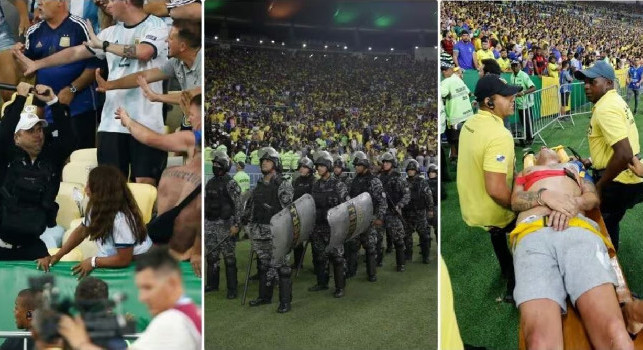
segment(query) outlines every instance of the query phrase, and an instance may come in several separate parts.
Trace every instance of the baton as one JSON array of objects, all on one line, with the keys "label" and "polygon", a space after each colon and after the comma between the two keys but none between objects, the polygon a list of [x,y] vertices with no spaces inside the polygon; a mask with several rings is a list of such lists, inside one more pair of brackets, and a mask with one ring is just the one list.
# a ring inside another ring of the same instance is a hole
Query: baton
[{"label": "baton", "polygon": [[254,251],[251,247],[250,252],[250,260],[248,265],[244,288],[242,300],[242,305],[245,305],[245,302],[247,294],[249,279],[251,271],[252,263],[254,255]]},{"label": "baton", "polygon": [[211,252],[212,252],[218,248],[224,243],[230,239],[231,237],[232,236],[228,235],[216,245],[212,248],[208,250],[207,255],[211,254]]},{"label": "baton", "polygon": [[298,277],[298,274],[301,269],[303,265],[303,261],[309,242],[308,240],[307,240],[304,246],[304,248],[302,252],[299,264],[298,264],[296,272],[295,277]]}]

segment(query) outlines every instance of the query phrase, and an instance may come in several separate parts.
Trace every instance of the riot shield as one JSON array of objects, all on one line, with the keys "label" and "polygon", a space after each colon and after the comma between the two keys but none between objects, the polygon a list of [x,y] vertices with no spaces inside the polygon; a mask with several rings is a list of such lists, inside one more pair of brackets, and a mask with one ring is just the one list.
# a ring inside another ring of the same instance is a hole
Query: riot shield
[{"label": "riot shield", "polygon": [[331,232],[329,247],[338,248],[343,245],[345,241],[355,237],[368,230],[373,220],[373,205],[371,195],[367,192],[365,192],[329,210],[327,215],[327,219],[329,223]]},{"label": "riot shield", "polygon": [[305,194],[288,207],[283,209],[271,218],[271,224],[273,251],[273,257],[274,261],[278,261],[287,255],[294,246],[308,240],[315,224],[316,210],[314,199],[310,194]]}]

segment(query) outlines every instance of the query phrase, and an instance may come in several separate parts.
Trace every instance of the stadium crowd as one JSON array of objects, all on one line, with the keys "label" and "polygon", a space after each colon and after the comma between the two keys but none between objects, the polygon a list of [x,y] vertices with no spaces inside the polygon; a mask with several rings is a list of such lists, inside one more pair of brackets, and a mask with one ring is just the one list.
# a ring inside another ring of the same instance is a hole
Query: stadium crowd
[{"label": "stadium crowd", "polygon": [[[341,155],[361,150],[375,157],[382,153],[393,149],[400,162],[408,154],[426,156],[437,149],[436,135],[426,130],[434,130],[436,123],[436,87],[425,88],[435,79],[432,61],[416,61],[406,55],[358,55],[311,51],[275,50],[232,46],[228,51],[215,46],[206,50],[206,75],[217,77],[206,83],[206,129],[211,131],[205,144],[215,148],[224,144],[232,156],[242,151],[248,155],[265,146],[271,146],[284,153],[289,151],[306,155],[313,149],[325,149]],[[258,157],[253,164],[258,165]]]},{"label": "stadium crowd", "polygon": [[[200,315],[194,303],[184,295],[178,261],[190,261],[196,275],[200,276],[201,254],[201,84],[201,2],[193,0],[154,1],[132,0],[121,1],[12,0],[20,19],[17,28],[11,28],[1,7],[0,14],[0,81],[4,83],[2,94],[3,104],[0,137],[1,189],[0,260],[35,260],[37,268],[47,271],[62,260],[75,262],[72,271],[80,280],[99,268],[126,268],[137,262],[137,281],[142,302],[147,304],[154,319],[137,342],[138,348],[201,348]],[[85,335],[82,320],[69,320],[60,324],[60,332],[69,343],[82,339],[73,348],[92,348],[93,337]],[[173,105],[183,111],[182,130],[166,133],[164,104]],[[168,151],[188,155],[178,166],[167,167]],[[32,308],[28,314],[28,321],[49,317]],[[49,339],[39,345],[36,331],[28,325],[21,328],[32,330],[37,348],[44,348]],[[166,296],[148,292],[153,286],[166,290]],[[21,344],[7,342],[1,349],[22,348]],[[176,336],[172,343],[160,339],[161,334]],[[159,274],[174,276],[160,281]],[[155,249],[154,244],[168,247]],[[175,328],[181,322],[185,327]]]}]

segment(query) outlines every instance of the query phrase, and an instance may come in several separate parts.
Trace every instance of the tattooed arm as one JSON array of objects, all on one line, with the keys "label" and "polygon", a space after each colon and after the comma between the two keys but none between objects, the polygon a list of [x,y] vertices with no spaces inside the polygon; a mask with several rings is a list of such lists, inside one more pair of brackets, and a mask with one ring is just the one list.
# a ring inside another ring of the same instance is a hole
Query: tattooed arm
[{"label": "tattooed arm", "polygon": [[[511,197],[511,207],[513,211],[517,212],[521,212],[525,211],[541,205],[538,202],[538,196],[537,192],[525,191],[523,185],[520,185],[514,182],[514,185]],[[522,171],[516,177],[516,178],[524,176],[523,175]]]}]

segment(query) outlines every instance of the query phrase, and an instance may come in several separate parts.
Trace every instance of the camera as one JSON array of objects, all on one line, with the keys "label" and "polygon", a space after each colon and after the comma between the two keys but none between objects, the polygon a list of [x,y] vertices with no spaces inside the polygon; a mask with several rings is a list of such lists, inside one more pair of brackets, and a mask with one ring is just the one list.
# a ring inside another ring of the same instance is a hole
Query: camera
[{"label": "camera", "polygon": [[52,343],[61,338],[58,332],[58,325],[62,315],[69,315],[80,314],[85,324],[86,329],[92,343],[109,349],[120,348],[110,344],[120,344],[118,340],[122,341],[123,335],[135,333],[135,321],[126,319],[122,313],[116,312],[126,298],[125,294],[119,293],[112,299],[78,300],[74,301],[72,298],[61,296],[60,291],[55,287],[54,278],[51,274],[39,277],[29,277],[29,286],[37,295],[37,307],[36,312],[40,317],[34,318],[34,328],[38,330],[38,336],[47,343]]}]

